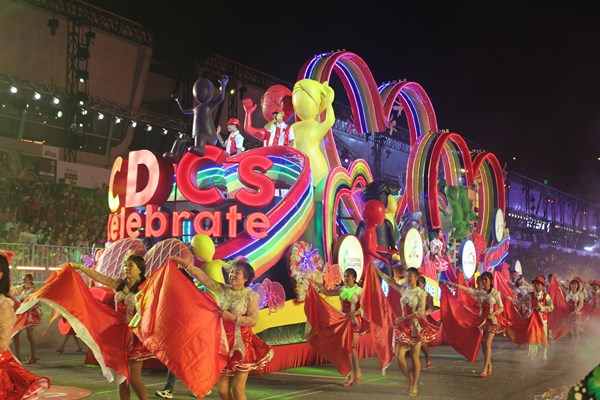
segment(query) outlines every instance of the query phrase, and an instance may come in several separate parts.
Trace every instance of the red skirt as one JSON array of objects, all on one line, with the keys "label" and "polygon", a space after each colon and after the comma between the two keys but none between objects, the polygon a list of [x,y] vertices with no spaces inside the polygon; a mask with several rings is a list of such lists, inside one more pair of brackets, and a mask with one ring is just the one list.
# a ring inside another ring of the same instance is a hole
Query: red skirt
[{"label": "red skirt", "polygon": [[438,325],[430,322],[424,317],[418,317],[417,319],[419,327],[415,327],[412,322],[412,320],[405,320],[393,327],[393,344],[394,350],[398,345],[411,346],[421,343],[427,343],[434,340],[438,335],[440,328]]},{"label": "red skirt", "polygon": [[228,322],[224,322],[224,327],[230,350],[230,355],[226,366],[223,371],[223,374],[232,376],[237,372],[248,372],[252,370],[257,370],[262,368],[272,359],[274,354],[273,349],[252,332],[250,327],[240,326],[241,342],[242,348],[236,346],[235,339],[235,324]]},{"label": "red skirt", "polygon": [[135,334],[131,333],[128,345],[128,353],[127,351],[128,360],[137,361],[143,361],[148,359],[155,358],[155,357],[142,343]]},{"label": "red skirt", "polygon": [[4,353],[0,354],[0,398],[4,400],[20,400],[35,399],[40,394],[50,387],[50,380],[45,377],[40,377],[31,373],[26,369],[14,358],[8,349]]},{"label": "red skirt", "polygon": [[486,317],[483,323],[479,327],[482,331],[487,332],[495,333],[496,334],[504,332],[513,324],[505,318],[502,314],[501,314],[495,316],[496,320],[495,324],[491,319]]},{"label": "red skirt", "polygon": [[351,320],[353,328],[353,332],[359,335],[360,336],[362,336],[370,332],[370,325],[369,321],[365,318],[359,315],[360,316],[352,317]]}]

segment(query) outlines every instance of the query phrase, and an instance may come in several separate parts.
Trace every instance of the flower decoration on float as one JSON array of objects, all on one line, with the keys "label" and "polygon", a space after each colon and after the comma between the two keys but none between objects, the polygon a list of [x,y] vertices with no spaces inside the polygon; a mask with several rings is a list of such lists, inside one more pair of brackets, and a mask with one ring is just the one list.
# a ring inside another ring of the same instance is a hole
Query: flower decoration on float
[{"label": "flower decoration on float", "polygon": [[96,263],[97,259],[96,254],[98,250],[93,246],[89,254],[84,255],[83,259],[83,263],[87,268],[91,268],[93,269]]},{"label": "flower decoration on float", "polygon": [[323,265],[323,260],[318,252],[318,248],[313,248],[312,244],[302,241],[298,241],[291,246],[289,260],[289,269],[290,275],[295,282],[295,290],[298,302],[303,302],[305,298],[309,283],[312,280],[322,281]]},{"label": "flower decoration on float", "polygon": [[285,295],[285,291],[282,285],[277,282],[273,282],[267,278],[262,282],[250,286],[259,296],[259,310],[266,307],[269,309],[269,313],[275,313],[279,309],[284,308],[286,299]]},{"label": "flower decoration on float", "polygon": [[340,284],[342,280],[342,273],[341,268],[339,264],[335,264],[327,263],[324,267],[323,280],[325,288],[331,290]]}]

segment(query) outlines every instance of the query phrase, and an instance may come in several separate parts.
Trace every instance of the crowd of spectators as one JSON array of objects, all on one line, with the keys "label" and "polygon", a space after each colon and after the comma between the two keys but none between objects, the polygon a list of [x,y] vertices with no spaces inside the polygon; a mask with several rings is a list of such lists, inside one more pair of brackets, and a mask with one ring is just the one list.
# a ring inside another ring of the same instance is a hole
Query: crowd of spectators
[{"label": "crowd of spectators", "polygon": [[87,247],[104,247],[108,210],[106,189],[85,189],[62,183],[56,183],[32,180],[1,179],[0,184],[0,243],[14,243],[48,245]]},{"label": "crowd of spectators", "polygon": [[553,274],[560,280],[571,280],[575,275],[586,281],[593,279],[600,279],[600,257],[592,255],[583,255],[571,250],[557,248],[550,246],[544,246],[537,243],[535,243],[528,247],[510,246],[510,257],[514,260],[519,260],[522,266],[524,276],[532,280],[535,276]]}]

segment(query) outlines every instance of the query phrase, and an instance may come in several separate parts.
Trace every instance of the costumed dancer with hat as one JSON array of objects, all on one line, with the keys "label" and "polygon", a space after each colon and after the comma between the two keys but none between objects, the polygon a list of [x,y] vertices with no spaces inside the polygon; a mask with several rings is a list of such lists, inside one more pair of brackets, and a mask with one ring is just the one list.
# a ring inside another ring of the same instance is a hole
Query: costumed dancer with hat
[{"label": "costumed dancer with hat", "polygon": [[[528,303],[528,308],[533,312],[539,313],[542,320],[545,334],[548,339],[548,313],[552,312],[554,308],[550,295],[544,292],[545,283],[545,279],[543,275],[539,275],[532,282],[534,287],[534,291],[518,299],[511,299],[518,307]],[[533,361],[536,357],[538,352],[539,346],[538,344],[529,344],[528,358]],[[543,353],[543,361],[547,360],[547,355],[548,347],[546,346]]]},{"label": "costumed dancer with hat", "polygon": [[591,288],[590,293],[590,304],[594,310],[599,310],[595,312],[600,312],[600,281],[598,280],[594,280],[590,281],[590,283]]},{"label": "costumed dancer with hat", "polygon": [[284,120],[285,118],[285,113],[283,108],[277,108],[273,114],[273,120],[268,122],[264,127],[268,134],[264,142],[264,146],[288,146],[295,147],[295,140],[294,131],[291,125],[287,125]]},{"label": "costumed dancer with hat", "polygon": [[242,153],[245,150],[244,145],[244,139],[243,135],[239,132],[240,123],[239,119],[235,118],[230,118],[227,122],[227,130],[229,134],[228,138],[224,141],[220,134],[221,130],[220,125],[217,129],[217,135],[220,142],[223,147],[225,147],[225,151],[231,156]]}]

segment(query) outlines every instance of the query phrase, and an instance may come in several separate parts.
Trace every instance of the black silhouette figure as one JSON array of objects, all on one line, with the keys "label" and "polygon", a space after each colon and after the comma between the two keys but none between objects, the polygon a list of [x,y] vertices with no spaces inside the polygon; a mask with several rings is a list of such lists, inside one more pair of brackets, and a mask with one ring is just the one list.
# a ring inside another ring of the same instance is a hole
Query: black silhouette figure
[{"label": "black silhouette figure", "polygon": [[219,82],[221,85],[221,92],[219,97],[213,99],[214,93],[214,88],[213,84],[210,80],[203,78],[197,80],[194,85],[193,90],[193,95],[198,104],[192,109],[184,109],[181,104],[178,96],[173,96],[183,113],[187,115],[194,115],[192,137],[177,138],[172,147],[171,152],[163,154],[164,159],[169,162],[175,163],[179,161],[186,150],[200,156],[205,155],[205,144],[215,145],[218,139],[216,133],[215,125],[212,118],[212,113],[225,98],[227,84],[229,80],[228,76],[223,75]]}]

